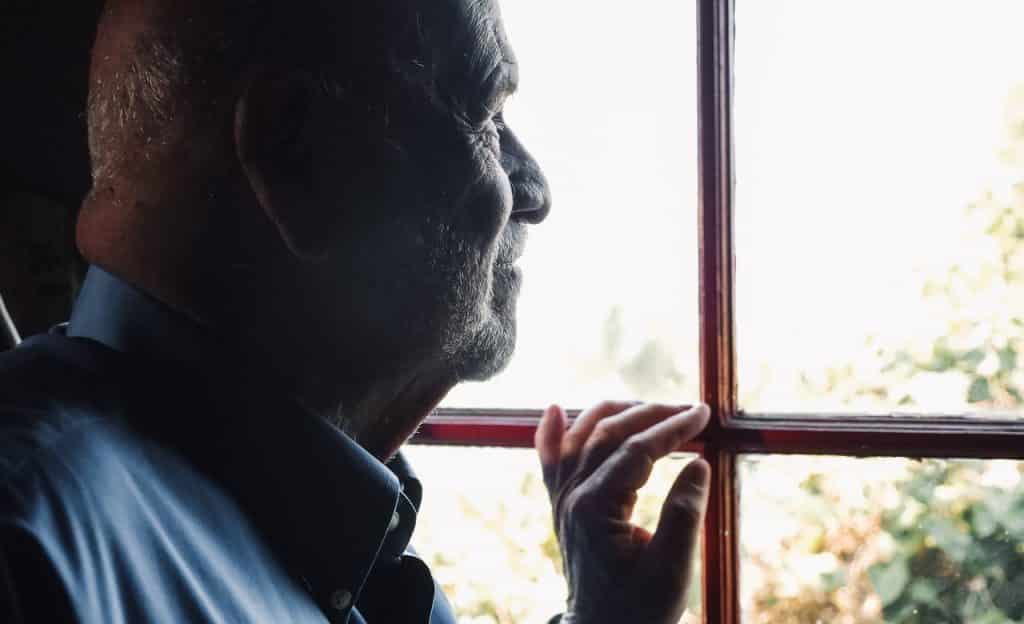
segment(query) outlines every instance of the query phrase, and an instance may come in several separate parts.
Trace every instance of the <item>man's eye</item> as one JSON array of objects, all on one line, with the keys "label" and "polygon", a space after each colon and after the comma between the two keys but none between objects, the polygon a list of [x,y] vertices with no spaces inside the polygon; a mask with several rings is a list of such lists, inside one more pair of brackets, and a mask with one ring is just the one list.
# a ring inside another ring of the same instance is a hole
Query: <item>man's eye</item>
[{"label": "man's eye", "polygon": [[462,117],[463,122],[467,125],[467,129],[475,133],[485,132],[491,128],[491,124],[495,122],[495,116],[492,111],[485,109],[468,114]]},{"label": "man's eye", "polygon": [[472,132],[481,146],[485,146],[488,151],[493,152],[496,157],[501,154],[501,135],[504,129],[503,122],[496,116],[488,118],[477,126]]}]

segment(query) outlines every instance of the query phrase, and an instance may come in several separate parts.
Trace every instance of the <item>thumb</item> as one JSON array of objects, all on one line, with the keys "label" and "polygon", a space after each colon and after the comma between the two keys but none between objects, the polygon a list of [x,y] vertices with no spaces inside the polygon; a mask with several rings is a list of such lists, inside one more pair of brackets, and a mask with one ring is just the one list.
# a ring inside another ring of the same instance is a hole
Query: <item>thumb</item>
[{"label": "thumb", "polygon": [[657,529],[651,541],[648,551],[658,568],[672,571],[684,586],[688,584],[694,552],[698,545],[709,495],[710,467],[704,459],[695,459],[684,468],[674,482],[664,502]]}]

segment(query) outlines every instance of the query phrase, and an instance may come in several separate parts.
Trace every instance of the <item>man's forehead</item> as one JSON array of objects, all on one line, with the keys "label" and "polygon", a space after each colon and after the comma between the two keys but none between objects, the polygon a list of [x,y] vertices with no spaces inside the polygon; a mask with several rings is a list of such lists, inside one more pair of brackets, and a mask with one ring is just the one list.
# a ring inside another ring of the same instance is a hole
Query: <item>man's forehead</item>
[{"label": "man's forehead", "polygon": [[473,75],[489,75],[499,63],[514,64],[515,59],[504,29],[497,0],[392,0],[393,5],[404,17],[399,19],[406,22],[405,36],[419,40],[408,50],[437,56],[436,60],[450,73],[463,73]]}]

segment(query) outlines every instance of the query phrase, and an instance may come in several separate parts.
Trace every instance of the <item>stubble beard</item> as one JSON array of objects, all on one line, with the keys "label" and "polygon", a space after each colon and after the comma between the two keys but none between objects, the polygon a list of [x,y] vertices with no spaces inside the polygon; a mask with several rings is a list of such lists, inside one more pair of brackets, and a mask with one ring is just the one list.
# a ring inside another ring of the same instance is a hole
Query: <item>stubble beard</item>
[{"label": "stubble beard", "polygon": [[[516,343],[515,309],[519,289],[518,278],[509,267],[496,262],[504,246],[517,243],[524,232],[503,232],[502,239],[485,254],[471,248],[466,241],[444,236],[427,263],[439,292],[437,315],[433,322],[421,317],[422,326],[414,322],[418,336],[409,336],[413,341],[433,334],[435,342],[433,349],[425,348],[424,353],[435,352],[428,362],[407,362],[402,367],[412,377],[452,379],[452,383],[487,380],[502,371],[510,362]],[[396,386],[383,388],[380,396],[368,397],[358,405],[343,405],[332,420],[354,439],[365,447],[377,446],[370,441],[412,435],[420,423],[406,421],[407,416],[380,409],[387,404],[394,391],[406,382],[399,375]],[[418,415],[409,413],[408,420],[414,420]]]},{"label": "stubble beard", "polygon": [[510,229],[504,232],[495,250],[476,268],[465,265],[453,289],[451,322],[444,343],[444,353],[457,381],[484,381],[498,374],[509,364],[515,349],[517,330],[515,314],[519,290],[519,278],[511,266],[499,263],[495,260],[503,254],[503,246],[513,244],[518,235]]},{"label": "stubble beard", "polygon": [[495,268],[493,274],[491,292],[484,302],[485,308],[482,321],[474,331],[465,333],[463,338],[450,351],[450,361],[456,377],[460,381],[483,381],[491,378],[501,372],[509,363],[514,351],[516,339],[515,304],[517,289],[506,271]]}]

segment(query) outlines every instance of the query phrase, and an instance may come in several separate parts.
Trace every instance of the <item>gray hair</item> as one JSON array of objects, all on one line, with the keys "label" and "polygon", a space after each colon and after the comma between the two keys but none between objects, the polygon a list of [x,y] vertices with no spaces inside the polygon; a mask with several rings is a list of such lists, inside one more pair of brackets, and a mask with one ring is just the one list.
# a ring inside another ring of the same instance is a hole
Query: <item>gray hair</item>
[{"label": "gray hair", "polygon": [[[96,79],[90,85],[87,107],[89,146],[94,184],[102,181],[121,166],[124,158],[141,156],[148,157],[146,144],[162,141],[161,129],[180,112],[181,101],[180,94],[188,83],[184,53],[178,44],[143,35],[136,42],[133,56],[125,67],[106,79]],[[143,154],[131,155],[124,149],[123,138],[126,133],[137,135],[133,144],[142,146]]]},{"label": "gray hair", "polygon": [[[134,162],[152,160],[169,145],[187,139],[190,153],[202,153],[212,136],[205,132],[221,121],[216,115],[228,102],[228,88],[246,67],[265,59],[295,63],[295,68],[312,73],[325,96],[340,98],[345,91],[330,63],[333,56],[326,47],[332,40],[330,20],[306,21],[303,28],[297,25],[302,20],[312,20],[318,3],[309,1],[310,13],[290,5],[278,8],[278,3],[249,0],[222,0],[214,5],[199,2],[203,11],[190,10],[170,0],[163,7],[164,13],[173,14],[161,28],[147,24],[134,36],[125,59],[95,58],[86,111],[94,186]],[[324,28],[310,28],[312,22]],[[105,64],[109,70],[97,72]]]}]

